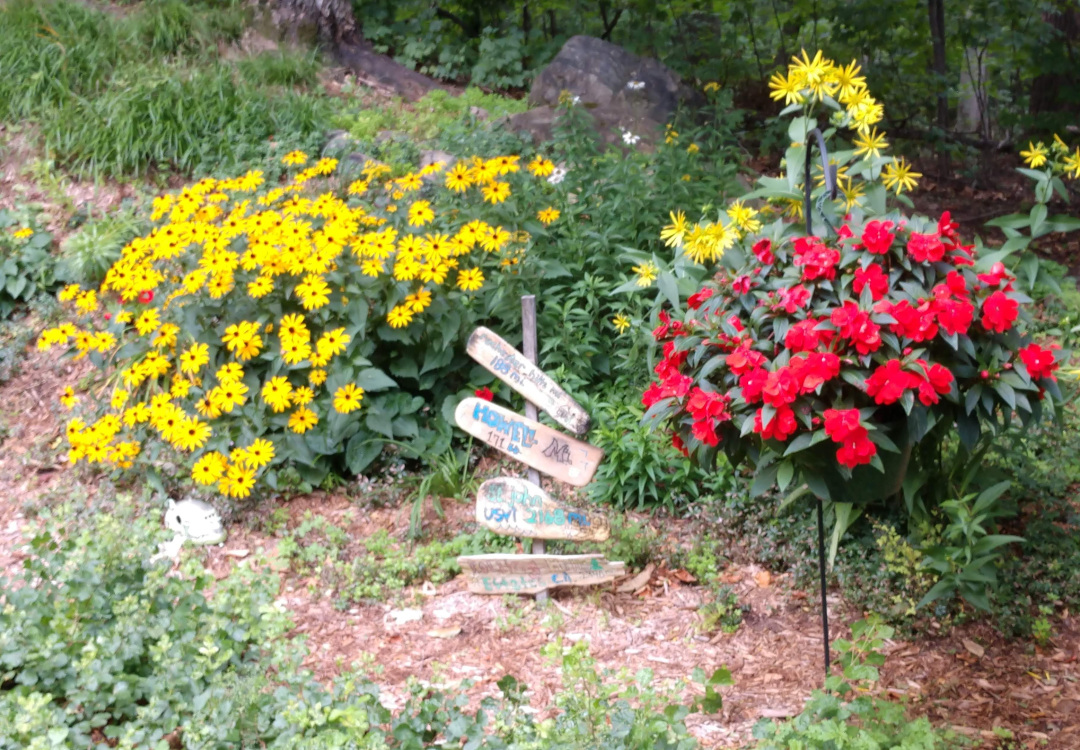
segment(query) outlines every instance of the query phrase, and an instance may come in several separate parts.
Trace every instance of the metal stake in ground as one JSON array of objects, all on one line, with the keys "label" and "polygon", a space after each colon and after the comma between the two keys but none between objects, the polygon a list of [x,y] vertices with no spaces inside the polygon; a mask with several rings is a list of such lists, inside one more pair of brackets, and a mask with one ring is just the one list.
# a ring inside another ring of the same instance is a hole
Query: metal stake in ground
[{"label": "metal stake in ground", "polygon": [[[837,193],[835,167],[829,164],[827,151],[823,136],[819,129],[815,128],[807,133],[805,138],[804,183],[804,213],[807,236],[813,236],[812,225],[811,196],[813,187],[811,177],[811,154],[813,142],[812,138],[816,139],[821,159],[827,197],[835,200]],[[824,547],[824,526],[822,501],[817,497],[818,548],[820,585],[821,589],[821,611],[824,645],[824,666],[825,678],[829,677],[830,657],[827,599],[826,565]]]},{"label": "metal stake in ground", "polygon": [[[537,339],[536,300],[534,295],[522,295],[521,300],[522,307],[523,353],[532,364],[537,364]],[[531,554],[545,554],[545,543],[543,539],[533,538],[531,542]],[[534,421],[538,419],[538,408],[531,402],[526,400],[525,407],[525,416]],[[527,473],[527,479],[535,485],[540,485],[540,476],[538,470],[530,468]],[[544,603],[547,599],[547,594],[545,590],[536,594],[536,601]],[[530,541],[525,539],[526,544]]]}]

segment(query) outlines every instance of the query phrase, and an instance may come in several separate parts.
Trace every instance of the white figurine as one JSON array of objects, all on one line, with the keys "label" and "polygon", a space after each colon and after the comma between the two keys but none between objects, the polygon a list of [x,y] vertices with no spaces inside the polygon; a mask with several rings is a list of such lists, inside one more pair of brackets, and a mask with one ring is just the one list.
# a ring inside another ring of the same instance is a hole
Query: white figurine
[{"label": "white figurine", "polygon": [[165,516],[165,526],[185,540],[197,545],[212,545],[224,542],[226,533],[220,516],[213,506],[199,499],[189,498],[176,502],[170,499],[168,509]]}]

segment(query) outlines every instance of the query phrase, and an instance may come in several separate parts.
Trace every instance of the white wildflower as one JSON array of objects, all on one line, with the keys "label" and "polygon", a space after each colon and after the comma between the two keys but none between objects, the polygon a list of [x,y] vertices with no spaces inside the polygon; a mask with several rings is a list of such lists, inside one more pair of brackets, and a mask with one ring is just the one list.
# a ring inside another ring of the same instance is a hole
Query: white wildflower
[{"label": "white wildflower", "polygon": [[552,173],[547,179],[549,184],[556,185],[563,181],[567,174],[567,170],[563,167],[556,167]]},{"label": "white wildflower", "polygon": [[643,89],[645,86],[645,81],[629,81],[626,85],[627,88],[634,91]]},{"label": "white wildflower", "polygon": [[634,134],[629,131],[623,131],[622,135],[622,139],[625,145],[633,145],[637,144],[640,140],[640,136]]}]

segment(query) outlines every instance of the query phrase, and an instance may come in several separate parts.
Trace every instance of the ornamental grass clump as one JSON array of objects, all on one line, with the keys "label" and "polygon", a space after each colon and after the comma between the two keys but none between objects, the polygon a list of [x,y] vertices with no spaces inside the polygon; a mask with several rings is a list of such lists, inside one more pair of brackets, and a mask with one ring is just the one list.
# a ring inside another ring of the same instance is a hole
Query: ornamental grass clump
[{"label": "ornamental grass clump", "polygon": [[[541,203],[554,164],[540,155],[524,166],[517,155],[462,161],[447,169],[437,164],[392,179],[386,166],[368,163],[355,181],[339,180],[342,196],[325,188],[335,180],[337,161],[325,158],[296,172],[286,184],[270,186],[256,170],[231,180],[206,179],[153,201],[154,230],[128,244],[98,289],[66,286],[58,297],[71,307],[75,319],[42,332],[38,347],[65,346],[78,358],[88,357],[107,373],[99,407],[67,423],[70,461],[130,470],[138,461],[160,466],[163,445],[172,449],[195,483],[235,498],[247,497],[260,480],[276,488],[280,466],[290,463],[305,481],[316,483],[331,470],[362,472],[389,439],[410,439],[417,455],[436,437],[417,417],[426,398],[402,392],[385,370],[417,382],[419,392],[453,392],[455,344],[481,316],[496,314],[517,301],[496,282],[511,275],[533,241],[503,204],[522,186]],[[305,167],[307,155],[294,151],[283,158],[293,168]],[[69,409],[79,398],[70,387],[63,397]],[[541,218],[557,221],[557,210]]]},{"label": "ornamental grass clump", "polygon": [[[881,108],[867,93],[854,65],[844,68],[805,53],[772,85],[795,114],[784,176],[761,179],[762,188],[693,225],[679,212],[664,231],[664,240],[680,251],[673,264],[657,258],[651,274],[676,311],[663,311],[653,335],[664,351],[653,382],[643,396],[647,421],[668,423],[677,449],[708,464],[722,448],[735,465],[746,461],[755,471],[753,490],[800,488],[836,504],[833,547],[862,504],[900,493],[902,479],[909,514],[923,502],[916,492],[941,470],[943,449],[958,431],[960,457],[975,465],[996,434],[1016,423],[1026,426],[1053,411],[1061,397],[1055,374],[1064,356],[1054,343],[1030,339],[1024,305],[1028,302],[1000,251],[983,260],[975,245],[965,244],[947,210],[938,220],[906,216],[885,206],[886,184],[899,194],[915,176],[901,161],[880,152],[885,140],[875,129]],[[808,236],[799,211],[787,211],[802,200],[804,159],[813,108],[823,103],[833,108],[836,128],[853,130],[856,148],[848,150],[832,128],[824,134],[839,141],[830,153],[845,192],[832,201],[819,180],[814,201],[819,235]],[[769,201],[759,212],[746,201],[759,198]]]}]

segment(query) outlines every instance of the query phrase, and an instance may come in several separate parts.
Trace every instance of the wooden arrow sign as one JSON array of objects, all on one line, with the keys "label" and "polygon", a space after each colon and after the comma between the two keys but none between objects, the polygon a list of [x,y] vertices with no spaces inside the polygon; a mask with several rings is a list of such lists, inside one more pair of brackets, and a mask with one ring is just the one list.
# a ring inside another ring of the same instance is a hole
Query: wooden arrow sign
[{"label": "wooden arrow sign", "polygon": [[600,554],[576,555],[537,555],[487,554],[457,557],[457,561],[466,577],[470,592],[482,594],[504,594],[508,593],[533,594],[555,587],[593,585],[608,582],[625,574],[625,563],[606,561]]},{"label": "wooden arrow sign", "polygon": [[467,344],[467,351],[470,356],[528,400],[547,413],[562,426],[578,434],[583,434],[588,431],[591,421],[586,411],[546,374],[503,339],[485,327],[478,327],[471,335]]},{"label": "wooden arrow sign", "polygon": [[584,541],[603,541],[610,537],[610,525],[605,517],[595,511],[579,511],[562,507],[537,485],[524,479],[503,477],[486,481],[480,485],[477,496],[476,523],[502,535],[546,539],[562,539]]},{"label": "wooden arrow sign", "polygon": [[506,408],[478,398],[472,397],[463,400],[456,408],[455,419],[461,429],[512,457],[556,479],[577,486],[583,486],[591,480],[603,456],[602,450],[518,414]]}]

